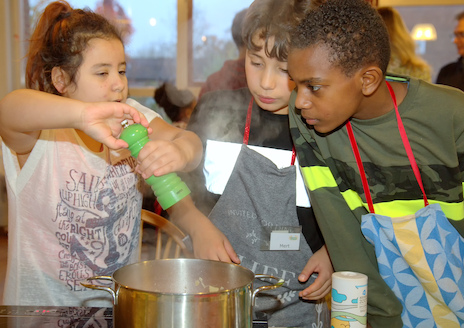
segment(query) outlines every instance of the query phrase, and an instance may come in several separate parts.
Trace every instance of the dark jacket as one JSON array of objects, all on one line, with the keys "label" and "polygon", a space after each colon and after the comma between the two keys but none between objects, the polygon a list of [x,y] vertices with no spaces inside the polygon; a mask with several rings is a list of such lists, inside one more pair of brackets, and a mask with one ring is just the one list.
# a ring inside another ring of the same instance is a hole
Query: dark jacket
[{"label": "dark jacket", "polygon": [[463,62],[464,58],[460,57],[456,62],[450,63],[441,68],[436,81],[437,84],[442,84],[458,88],[464,91],[464,66]]}]

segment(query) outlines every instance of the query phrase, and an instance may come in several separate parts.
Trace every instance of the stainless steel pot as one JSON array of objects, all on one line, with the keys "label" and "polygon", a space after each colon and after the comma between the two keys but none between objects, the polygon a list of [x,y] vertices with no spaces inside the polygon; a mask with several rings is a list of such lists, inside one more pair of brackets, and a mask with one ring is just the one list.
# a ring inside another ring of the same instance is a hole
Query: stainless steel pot
[{"label": "stainless steel pot", "polygon": [[[96,276],[87,280],[111,280],[114,284],[114,289],[104,286],[82,283],[84,287],[108,291],[113,297],[113,310],[114,328],[120,328],[167,327],[171,328],[215,328],[228,327],[245,328],[252,327],[252,308],[256,295],[261,291],[280,287],[284,281],[269,275],[256,275],[251,271],[238,265],[215,261],[195,259],[165,259],[141,262],[126,266],[115,271],[112,277],[108,276]],[[277,283],[260,287],[253,291],[252,283],[255,278],[268,278],[277,280]]]}]

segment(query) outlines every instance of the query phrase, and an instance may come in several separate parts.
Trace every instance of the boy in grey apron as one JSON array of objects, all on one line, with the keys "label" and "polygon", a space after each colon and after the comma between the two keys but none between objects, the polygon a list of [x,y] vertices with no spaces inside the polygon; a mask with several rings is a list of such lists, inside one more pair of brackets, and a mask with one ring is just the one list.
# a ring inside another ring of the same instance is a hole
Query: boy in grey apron
[{"label": "boy in grey apron", "polygon": [[[247,47],[246,68],[248,87],[243,89],[211,92],[204,94],[191,117],[188,129],[199,135],[205,145],[205,157],[197,176],[202,182],[194,185],[190,182],[196,203],[227,238],[237,254],[241,264],[256,273],[268,274],[285,280],[284,287],[258,294],[254,311],[266,314],[270,326],[281,327],[330,327],[329,309],[323,297],[330,291],[330,280],[333,270],[314,218],[295,158],[288,123],[288,102],[293,86],[286,72],[286,48],[288,40],[288,26],[299,18],[309,7],[296,8],[289,2],[277,0],[255,0],[247,11],[242,34]],[[196,256],[209,246],[206,242],[202,245],[194,240]],[[263,283],[255,279],[255,287]]]}]

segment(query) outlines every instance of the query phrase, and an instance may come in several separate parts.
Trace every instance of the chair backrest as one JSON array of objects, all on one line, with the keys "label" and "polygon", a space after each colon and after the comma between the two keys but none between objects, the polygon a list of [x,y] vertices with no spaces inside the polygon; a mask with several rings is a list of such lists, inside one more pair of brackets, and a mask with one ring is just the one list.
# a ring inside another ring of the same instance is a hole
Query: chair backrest
[{"label": "chair backrest", "polygon": [[[193,257],[190,251],[183,241],[186,236],[177,226],[165,218],[148,210],[142,209],[141,213],[142,235],[144,231],[143,228],[145,223],[156,228],[150,230],[155,233],[154,244],[154,258],[153,258],[153,254],[144,254],[143,257],[147,257],[146,259],[155,259],[175,258],[184,257],[189,258]],[[142,258],[142,241],[140,252]],[[146,234],[149,229],[145,229]]]}]

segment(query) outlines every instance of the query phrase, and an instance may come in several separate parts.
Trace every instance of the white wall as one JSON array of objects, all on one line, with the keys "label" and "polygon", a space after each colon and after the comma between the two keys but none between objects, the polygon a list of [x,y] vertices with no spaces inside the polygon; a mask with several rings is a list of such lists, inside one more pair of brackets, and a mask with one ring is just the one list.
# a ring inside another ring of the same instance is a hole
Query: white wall
[{"label": "white wall", "polygon": [[21,61],[24,57],[24,51],[20,40],[24,40],[22,28],[21,24],[18,24],[22,12],[23,14],[23,1],[13,0],[4,0],[0,2],[0,89],[0,99],[9,92],[17,88],[21,87],[23,79],[21,69]]}]

